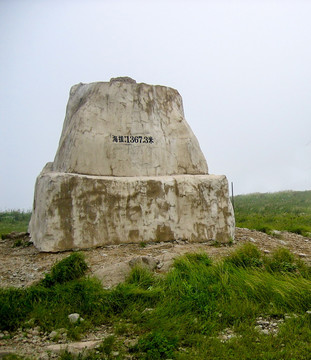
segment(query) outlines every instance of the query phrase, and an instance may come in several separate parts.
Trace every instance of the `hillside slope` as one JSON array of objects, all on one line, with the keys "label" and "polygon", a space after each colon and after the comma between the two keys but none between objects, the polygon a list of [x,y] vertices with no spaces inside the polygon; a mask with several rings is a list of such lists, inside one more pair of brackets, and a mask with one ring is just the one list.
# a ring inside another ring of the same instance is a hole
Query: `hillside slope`
[{"label": "hillside slope", "polygon": [[272,230],[288,231],[306,236],[310,236],[311,230],[311,191],[284,191],[273,193],[258,193],[243,195],[239,195],[234,198],[236,222],[236,226],[259,230],[270,234]]}]

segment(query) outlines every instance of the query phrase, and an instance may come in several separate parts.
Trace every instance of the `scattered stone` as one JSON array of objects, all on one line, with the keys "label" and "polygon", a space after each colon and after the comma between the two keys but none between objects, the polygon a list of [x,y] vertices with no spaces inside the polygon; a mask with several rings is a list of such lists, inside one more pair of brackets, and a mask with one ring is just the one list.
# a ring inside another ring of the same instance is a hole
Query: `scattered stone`
[{"label": "scattered stone", "polygon": [[87,341],[77,342],[65,344],[60,344],[50,345],[46,347],[46,351],[50,351],[55,353],[59,353],[65,351],[67,351],[72,354],[77,355],[83,352],[94,349],[100,344],[103,342],[101,341],[96,340],[98,341]]},{"label": "scattered stone", "polygon": [[252,243],[256,243],[257,242],[254,238],[250,237],[249,239]]},{"label": "scattered stone", "polygon": [[302,258],[308,257],[307,256],[307,255],[303,253],[299,253],[298,256]]},{"label": "scattered stone", "polygon": [[57,339],[58,336],[59,338],[59,332],[58,332],[54,330],[48,335],[49,340],[50,339],[53,340]]},{"label": "scattered stone", "polygon": [[82,322],[85,320],[79,315],[81,314],[75,313],[68,315],[68,318],[71,323],[75,323],[79,321]]},{"label": "scattered stone", "polygon": [[237,336],[232,329],[228,328],[224,329],[218,336],[218,340],[219,338],[222,343],[226,342],[235,337],[237,337]]},{"label": "scattered stone", "polygon": [[134,258],[129,261],[129,265],[132,267],[136,266],[140,266],[145,267],[152,271],[154,271],[157,267],[159,263],[159,259],[155,259],[149,256],[141,256],[143,257],[138,257]]},{"label": "scattered stone", "polygon": [[5,239],[12,239],[10,240],[22,239],[30,235],[28,234],[30,233],[24,232],[16,232],[14,231],[8,234],[6,234]]},{"label": "scattered stone", "polygon": [[261,333],[267,335],[271,335],[269,334],[275,335],[277,334],[279,329],[279,325],[285,321],[282,319],[273,319],[261,317],[256,318],[256,322],[255,329]]}]

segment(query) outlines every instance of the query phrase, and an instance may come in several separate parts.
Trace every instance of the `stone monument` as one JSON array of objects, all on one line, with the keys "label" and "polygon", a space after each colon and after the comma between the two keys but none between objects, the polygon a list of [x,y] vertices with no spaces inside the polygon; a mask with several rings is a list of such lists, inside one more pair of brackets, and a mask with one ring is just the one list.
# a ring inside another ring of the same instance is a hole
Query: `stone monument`
[{"label": "stone monument", "polygon": [[234,215],[229,197],[228,184],[225,176],[209,175],[206,161],[197,140],[184,117],[181,95],[170,87],[147,85],[126,77],[112,79],[108,82],[75,85],[71,89],[64,123],[58,149],[53,163],[48,163],[36,180],[33,210],[29,230],[35,246],[42,251],[58,251],[87,248],[111,244],[167,241],[181,239],[193,242],[218,241],[224,243],[234,238]]}]

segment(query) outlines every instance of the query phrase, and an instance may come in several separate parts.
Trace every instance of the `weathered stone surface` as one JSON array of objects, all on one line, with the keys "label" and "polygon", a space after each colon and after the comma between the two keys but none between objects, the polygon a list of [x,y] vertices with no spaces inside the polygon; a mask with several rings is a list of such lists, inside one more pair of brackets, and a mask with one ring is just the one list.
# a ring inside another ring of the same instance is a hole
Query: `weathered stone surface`
[{"label": "weathered stone surface", "polygon": [[61,344],[56,344],[50,345],[45,348],[48,351],[55,353],[60,353],[66,351],[72,354],[77,355],[83,352],[94,349],[101,344],[102,341],[98,340],[94,341],[84,341],[71,343]]},{"label": "weathered stone surface", "polygon": [[108,82],[100,82],[74,85],[71,89],[63,129],[57,153],[52,167],[55,172],[65,172],[91,175],[124,176],[156,176],[182,174],[208,174],[206,161],[197,140],[184,117],[182,99],[177,90],[168,87],[147,85],[143,83],[138,84],[130,78],[115,78]]},{"label": "weathered stone surface", "polygon": [[59,251],[67,249],[87,248],[110,244],[150,241],[168,241],[176,239],[185,239],[192,242],[215,240],[225,243],[234,237],[234,218],[231,204],[228,195],[228,187],[226,177],[213,175],[187,175],[144,177],[119,177],[93,176],[43,171],[37,180],[33,213],[30,225],[30,230],[34,244],[42,251]]},{"label": "weathered stone surface", "polygon": [[169,87],[137,84],[135,80],[126,77],[112,79],[108,82],[75,85],[71,88],[63,129],[55,159],[46,165],[36,181],[33,211],[29,229],[33,243],[42,251],[58,251],[87,248],[111,244],[178,240],[186,240],[194,242],[213,240],[226,242],[234,238],[234,216],[228,193],[228,186],[225,176],[208,175],[208,168],[204,156],[194,135],[184,117],[182,99],[177,91]]}]

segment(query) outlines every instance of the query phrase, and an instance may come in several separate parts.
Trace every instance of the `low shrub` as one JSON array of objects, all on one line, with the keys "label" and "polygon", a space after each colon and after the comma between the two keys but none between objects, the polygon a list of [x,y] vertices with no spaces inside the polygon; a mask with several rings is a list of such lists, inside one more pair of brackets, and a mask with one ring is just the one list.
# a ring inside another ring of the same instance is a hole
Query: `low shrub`
[{"label": "low shrub", "polygon": [[295,262],[295,257],[288,249],[284,248],[279,248],[273,252],[271,256],[267,256],[264,258],[264,262],[266,270],[270,272],[289,272],[293,273],[296,272],[297,268],[298,268]]},{"label": "low shrub", "polygon": [[53,286],[57,284],[61,284],[75,279],[81,278],[85,273],[88,267],[85,261],[84,255],[78,252],[72,254],[66,258],[62,260],[53,266],[50,273],[46,274],[44,278],[41,283],[44,287],[49,287]]},{"label": "low shrub", "polygon": [[155,279],[153,274],[150,270],[145,267],[141,266],[135,266],[131,271],[129,275],[126,280],[126,283],[138,286],[139,288],[146,289],[150,288],[151,286],[155,284]]},{"label": "low shrub", "polygon": [[165,332],[154,331],[145,335],[140,338],[137,345],[132,348],[132,352],[138,352],[142,355],[141,359],[150,360],[170,359],[174,358],[174,351],[176,350],[178,343],[178,338],[165,333]]}]

